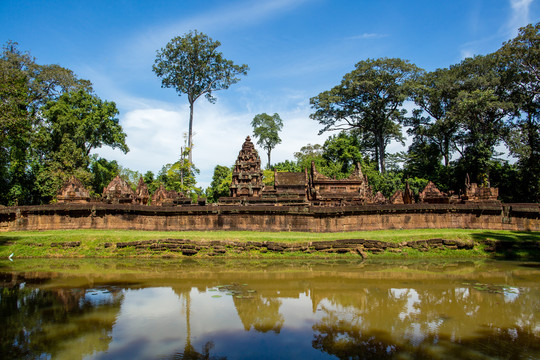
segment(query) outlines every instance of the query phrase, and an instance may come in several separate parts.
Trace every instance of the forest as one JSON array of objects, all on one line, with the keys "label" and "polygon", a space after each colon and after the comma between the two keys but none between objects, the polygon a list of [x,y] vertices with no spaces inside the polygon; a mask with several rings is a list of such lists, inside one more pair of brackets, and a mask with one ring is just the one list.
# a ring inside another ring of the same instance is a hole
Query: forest
[{"label": "forest", "polygon": [[[498,187],[501,200],[505,202],[540,202],[540,22],[522,27],[517,36],[504,44],[494,53],[467,58],[447,68],[426,71],[406,60],[397,58],[366,59],[358,62],[352,71],[344,75],[341,84],[310,98],[312,125],[328,136],[322,144],[306,144],[294,154],[294,158],[270,165],[270,148],[263,147],[268,153],[268,165],[264,173],[265,184],[272,184],[274,171],[302,171],[313,162],[321,173],[338,179],[346,177],[352,172],[356,163],[360,163],[374,192],[380,191],[388,197],[407,183],[416,194],[431,180],[442,190],[458,192],[463,188],[466,175],[482,186]],[[197,165],[191,163],[190,141],[183,149],[178,160],[172,164],[164,164],[159,173],[133,171],[93,153],[96,148],[107,145],[127,153],[126,136],[119,122],[119,113],[114,102],[100,99],[93,89],[90,81],[78,78],[72,70],[56,65],[41,65],[27,52],[22,51],[14,41],[4,44],[0,60],[0,205],[27,205],[51,203],[64,182],[74,175],[98,197],[106,185],[118,174],[135,187],[141,175],[152,194],[162,183],[167,189],[182,192],[191,197],[206,196],[209,202],[216,202],[220,196],[228,196],[232,164],[216,165],[212,182],[207,189],[197,187]],[[407,151],[388,154],[387,147],[393,140],[405,144],[406,138],[410,144]],[[261,121],[251,123],[262,144],[268,135],[256,128]],[[274,132],[272,146],[280,143]],[[245,64],[239,71],[247,72]]]}]

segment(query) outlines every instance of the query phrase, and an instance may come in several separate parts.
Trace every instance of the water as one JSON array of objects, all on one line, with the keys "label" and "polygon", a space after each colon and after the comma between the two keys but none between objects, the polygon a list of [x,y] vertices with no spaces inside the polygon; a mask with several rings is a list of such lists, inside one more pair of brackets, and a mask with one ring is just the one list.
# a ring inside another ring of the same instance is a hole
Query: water
[{"label": "water", "polygon": [[12,263],[0,262],[0,319],[1,358],[86,359],[406,359],[540,359],[540,265],[536,263],[481,261],[434,262],[430,261],[359,262],[353,261],[205,261],[20,260]]}]

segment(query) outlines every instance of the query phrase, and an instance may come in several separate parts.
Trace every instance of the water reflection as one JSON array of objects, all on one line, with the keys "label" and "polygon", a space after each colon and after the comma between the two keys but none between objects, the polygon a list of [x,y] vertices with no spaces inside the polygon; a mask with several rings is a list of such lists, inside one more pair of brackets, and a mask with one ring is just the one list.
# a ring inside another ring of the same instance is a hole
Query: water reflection
[{"label": "water reflection", "polygon": [[352,359],[377,358],[540,358],[540,287],[538,282],[539,268],[515,263],[479,262],[458,263],[319,263],[270,262],[236,265],[227,262],[220,264],[113,263],[57,262],[53,264],[4,264],[0,273],[1,351],[6,358],[105,359],[150,359],[329,358]]}]

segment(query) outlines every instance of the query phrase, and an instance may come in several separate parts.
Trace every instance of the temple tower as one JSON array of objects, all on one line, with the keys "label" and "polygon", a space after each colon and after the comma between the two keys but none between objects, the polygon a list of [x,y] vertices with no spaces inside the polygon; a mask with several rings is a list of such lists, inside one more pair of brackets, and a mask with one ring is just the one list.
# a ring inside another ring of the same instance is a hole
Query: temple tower
[{"label": "temple tower", "polygon": [[230,197],[261,197],[263,185],[262,179],[261,162],[260,158],[249,136],[247,136],[236,161],[232,176],[232,182],[230,188]]}]

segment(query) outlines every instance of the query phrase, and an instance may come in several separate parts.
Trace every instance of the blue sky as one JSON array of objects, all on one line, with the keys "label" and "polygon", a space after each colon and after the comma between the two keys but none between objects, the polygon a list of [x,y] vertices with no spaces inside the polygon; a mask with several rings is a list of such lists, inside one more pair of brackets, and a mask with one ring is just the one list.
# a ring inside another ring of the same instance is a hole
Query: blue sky
[{"label": "blue sky", "polygon": [[[4,43],[9,40],[18,41],[20,49],[29,51],[40,64],[57,64],[72,69],[79,77],[91,80],[98,97],[118,104],[120,122],[127,134],[128,155],[105,147],[97,151],[101,156],[134,170],[159,172],[163,165],[177,160],[188,128],[188,104],[185,96],[179,97],[173,89],[162,89],[160,80],[151,70],[157,51],[174,37],[196,29],[221,42],[224,56],[238,64],[249,64],[249,74],[228,90],[216,92],[217,104],[210,104],[203,97],[196,102],[194,126],[194,162],[201,172],[197,179],[201,187],[209,186],[215,165],[233,165],[245,136],[251,135],[250,121],[259,113],[279,113],[284,122],[282,142],[272,153],[273,163],[293,158],[293,153],[308,143],[323,143],[329,134],[318,135],[319,125],[310,118],[309,99],[338,84],[343,76],[354,68],[356,62],[370,58],[395,57],[406,59],[427,70],[450,66],[469,56],[492,52],[516,35],[518,27],[540,21],[540,0],[480,0],[424,1],[384,0],[379,1],[311,0],[143,1],[50,1],[0,0],[0,40]],[[399,144],[391,144],[390,152],[403,150]],[[263,152],[258,150],[265,165],[266,159]]]}]

